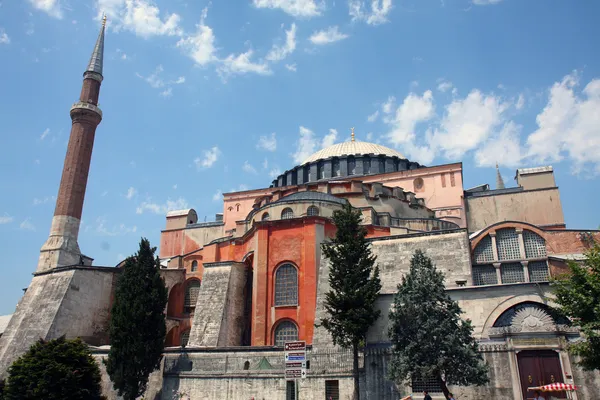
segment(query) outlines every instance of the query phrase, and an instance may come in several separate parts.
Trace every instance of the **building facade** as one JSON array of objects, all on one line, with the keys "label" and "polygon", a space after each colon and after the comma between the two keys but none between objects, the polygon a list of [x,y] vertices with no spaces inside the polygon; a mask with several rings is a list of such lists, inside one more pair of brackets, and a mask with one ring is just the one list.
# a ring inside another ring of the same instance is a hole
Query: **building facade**
[{"label": "building facade", "polygon": [[[490,384],[480,387],[451,388],[459,398],[528,399],[527,387],[555,382],[567,382],[582,386],[575,396],[579,400],[600,398],[600,373],[582,371],[567,350],[568,344],[581,338],[568,322],[551,317],[552,296],[548,280],[567,270],[567,261],[583,261],[585,251],[600,238],[600,232],[568,229],[552,168],[547,166],[516,170],[516,186],[506,187],[499,173],[494,191],[486,184],[465,190],[461,162],[427,167],[411,161],[397,151],[377,144],[356,141],[353,131],[350,139],[321,150],[274,179],[268,187],[224,194],[223,209],[212,222],[199,223],[195,209],[169,211],[160,241],[161,273],[169,290],[165,357],[160,370],[152,374],[146,398],[171,399],[178,393],[193,399],[348,399],[352,392],[351,352],[334,347],[331,338],[319,323],[325,315],[323,300],[329,288],[329,266],[321,251],[321,244],[336,234],[331,215],[348,203],[359,210],[381,272],[382,288],[377,304],[382,315],[371,328],[360,360],[363,399],[397,399],[399,395],[428,389],[436,399],[442,395],[434,382],[391,383],[386,377],[390,353],[388,313],[398,284],[409,269],[410,260],[416,249],[423,250],[445,275],[447,290],[473,324],[484,358],[490,366]],[[121,267],[97,267],[79,249],[77,240],[95,132],[103,116],[97,105],[102,76],[104,24],[83,79],[82,94],[71,110],[73,124],[49,240],[43,245],[34,277],[12,316],[0,318],[0,376],[4,376],[9,365],[39,338],[80,337],[90,344],[99,362],[107,354],[110,344],[107,328],[115,284]],[[300,339],[308,344],[308,375],[296,383],[283,379],[283,343]],[[108,398],[116,398],[105,373],[103,385]]]}]

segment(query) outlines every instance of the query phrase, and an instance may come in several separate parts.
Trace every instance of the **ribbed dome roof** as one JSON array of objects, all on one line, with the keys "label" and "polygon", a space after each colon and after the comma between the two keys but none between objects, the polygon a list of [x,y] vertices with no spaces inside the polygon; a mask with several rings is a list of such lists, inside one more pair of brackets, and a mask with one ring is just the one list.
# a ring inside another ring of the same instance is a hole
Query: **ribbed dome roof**
[{"label": "ribbed dome roof", "polygon": [[313,154],[303,161],[302,165],[311,162],[332,157],[336,157],[354,155],[362,155],[367,154],[384,155],[392,157],[405,158],[402,154],[397,151],[384,146],[372,143],[357,141],[349,141],[347,142],[339,143],[323,149]]}]

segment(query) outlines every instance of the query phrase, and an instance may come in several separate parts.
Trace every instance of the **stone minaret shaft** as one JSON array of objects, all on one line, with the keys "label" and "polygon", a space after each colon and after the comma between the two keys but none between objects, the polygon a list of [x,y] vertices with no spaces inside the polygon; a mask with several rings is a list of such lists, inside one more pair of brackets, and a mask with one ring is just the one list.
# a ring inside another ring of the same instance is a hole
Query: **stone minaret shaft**
[{"label": "stone minaret shaft", "polygon": [[505,189],[505,186],[501,173],[500,174],[498,163],[496,163],[496,189]]},{"label": "stone minaret shaft", "polygon": [[87,68],[83,75],[83,83],[79,100],[71,107],[70,114],[72,121],[72,126],[53,218],[49,238],[42,247],[37,271],[40,272],[57,267],[81,264],[83,259],[77,242],[95,134],[96,129],[102,118],[102,113],[98,105],[98,101],[101,83],[103,79],[102,73],[103,65],[104,37],[106,18],[104,18],[99,35]]}]

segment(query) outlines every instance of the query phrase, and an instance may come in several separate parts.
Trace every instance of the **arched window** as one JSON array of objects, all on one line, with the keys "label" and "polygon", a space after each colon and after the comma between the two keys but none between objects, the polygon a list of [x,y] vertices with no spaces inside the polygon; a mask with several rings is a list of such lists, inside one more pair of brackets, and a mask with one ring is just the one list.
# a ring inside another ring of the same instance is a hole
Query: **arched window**
[{"label": "arched window", "polygon": [[284,347],[285,342],[294,341],[298,341],[298,331],[297,326],[292,322],[287,320],[279,323],[275,329],[274,338],[274,346]]},{"label": "arched window", "polygon": [[182,347],[186,347],[189,341],[190,331],[191,330],[185,330],[187,331],[182,332],[180,336],[180,344]]},{"label": "arched window", "polygon": [[191,265],[191,272],[196,272],[198,269],[198,261],[194,260]]},{"label": "arched window", "polygon": [[340,164],[340,163],[339,159],[334,159],[332,162],[332,175],[333,177],[337,177],[341,175]]},{"label": "arched window", "polygon": [[497,244],[498,256],[499,260],[513,260],[522,259],[519,246],[518,235],[515,228],[505,228],[497,230],[497,234],[496,239]]},{"label": "arched window", "polygon": [[268,212],[265,212],[262,216],[262,221],[266,221],[270,220],[270,216]]},{"label": "arched window", "polygon": [[238,204],[240,203],[236,204],[236,211],[239,212],[240,208],[240,204]]},{"label": "arched window", "polygon": [[354,157],[350,156],[347,161],[348,171],[348,175],[353,175],[355,174],[356,162]]},{"label": "arched window", "polygon": [[371,162],[370,158],[365,158],[363,162],[363,173],[366,174],[370,174],[371,172]]},{"label": "arched window", "polygon": [[385,163],[383,159],[379,159],[378,161],[379,167],[379,173],[385,173]]},{"label": "arched window", "polygon": [[534,232],[527,230],[523,230],[523,238],[526,256],[526,258],[542,258],[547,256],[545,240],[540,236]]},{"label": "arched window", "polygon": [[291,264],[283,264],[276,270],[275,277],[275,306],[296,306],[298,302],[298,286],[297,271],[296,267]]},{"label": "arched window", "polygon": [[290,208],[286,208],[282,211],[281,215],[281,219],[289,219],[294,218],[294,213],[292,209]]},{"label": "arched window", "polygon": [[307,216],[317,216],[319,215],[319,211],[318,207],[312,205],[308,207],[307,212]]},{"label": "arched window", "polygon": [[494,257],[491,236],[487,235],[479,242],[474,251],[474,258],[476,263],[481,263],[492,262],[494,261]]},{"label": "arched window", "polygon": [[322,162],[318,162],[317,165],[317,179],[319,180],[324,178],[324,163]]},{"label": "arched window", "polygon": [[200,281],[196,279],[192,279],[187,283],[185,292],[184,307],[186,313],[191,312],[195,308],[197,301],[200,288]]}]

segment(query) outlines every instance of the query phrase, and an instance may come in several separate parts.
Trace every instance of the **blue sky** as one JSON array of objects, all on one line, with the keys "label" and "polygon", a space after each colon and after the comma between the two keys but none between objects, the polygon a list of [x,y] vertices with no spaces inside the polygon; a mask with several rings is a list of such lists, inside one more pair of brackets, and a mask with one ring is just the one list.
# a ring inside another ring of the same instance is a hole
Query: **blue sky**
[{"label": "blue sky", "polygon": [[595,197],[600,190],[600,56],[598,50],[600,3],[591,1],[527,0],[378,0],[372,1],[266,0],[204,1],[158,0],[30,0],[0,2],[0,191],[0,236],[3,262],[0,268],[0,314],[11,313],[36,267],[39,251],[48,234],[70,129],[69,106],[78,99],[81,79],[99,30],[101,12],[108,14],[103,83],[99,101],[105,116],[97,131],[79,241],[82,252],[94,258],[97,265],[115,265],[121,258],[135,252],[140,236],[146,236],[157,246],[168,208],[194,207],[202,220],[211,220],[222,208],[220,192],[268,186],[276,173],[289,168],[324,145],[349,139],[350,127],[356,127],[357,140],[371,141],[397,148],[409,158],[429,165],[463,161],[465,187],[494,182],[496,160],[509,187],[516,168],[553,164],[568,227],[595,229],[600,223]]}]

